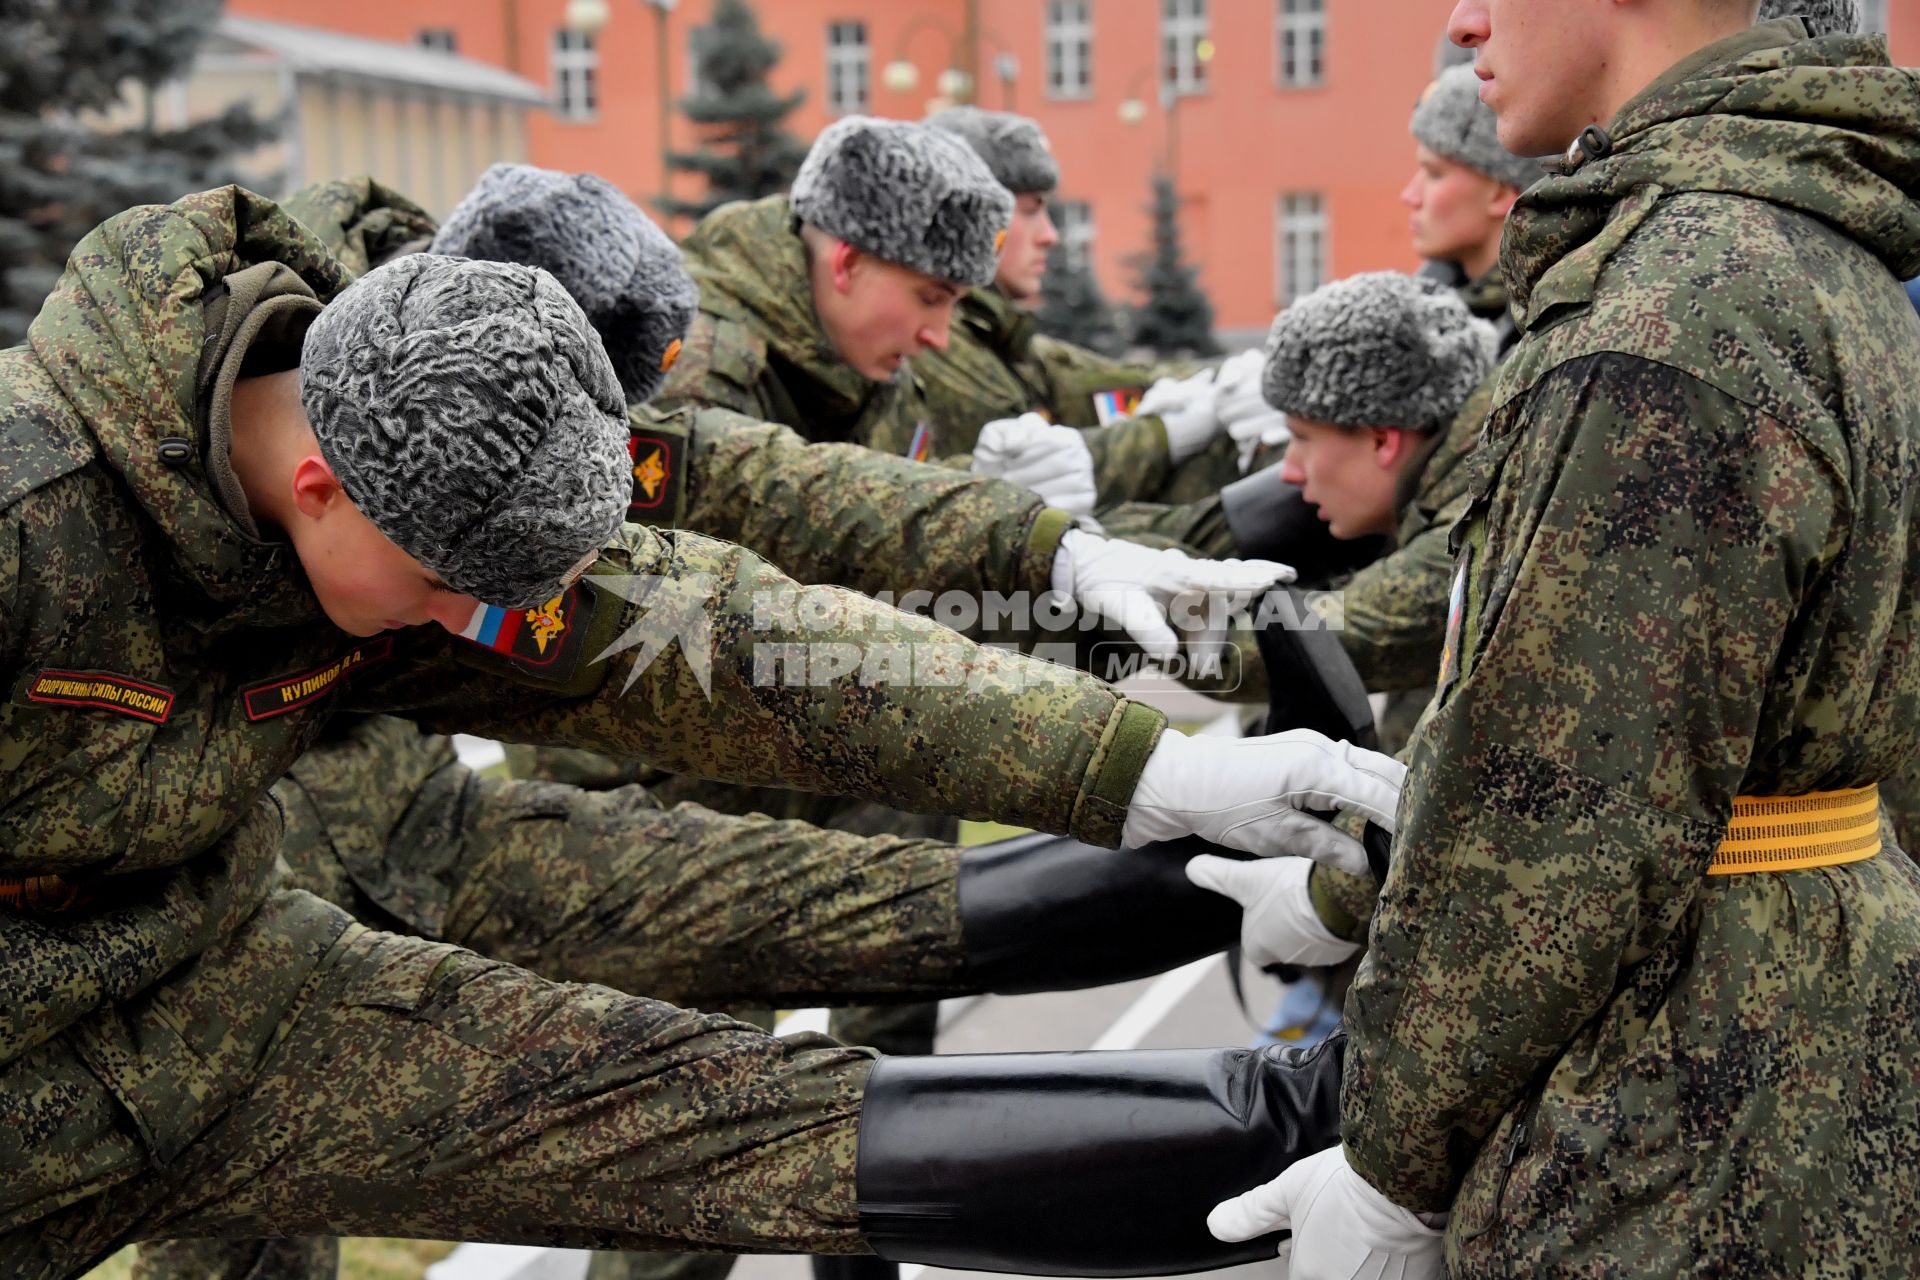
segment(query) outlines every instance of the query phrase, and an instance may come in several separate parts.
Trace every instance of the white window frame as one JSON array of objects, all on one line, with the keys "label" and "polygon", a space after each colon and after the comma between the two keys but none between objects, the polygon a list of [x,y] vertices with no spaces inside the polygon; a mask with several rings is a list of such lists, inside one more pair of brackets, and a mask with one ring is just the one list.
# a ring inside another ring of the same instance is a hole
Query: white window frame
[{"label": "white window frame", "polygon": [[1160,0],[1160,44],[1161,84],[1175,95],[1192,95],[1205,92],[1208,82],[1208,66],[1198,55],[1201,42],[1210,40],[1209,0]]},{"label": "white window frame", "polygon": [[1326,0],[1275,0],[1275,76],[1277,86],[1288,89],[1315,88],[1325,85],[1328,24]]},{"label": "white window frame", "polygon": [[1068,261],[1075,269],[1091,269],[1092,247],[1097,231],[1090,202],[1083,200],[1057,200],[1052,203],[1051,211]]},{"label": "white window frame", "polygon": [[1083,100],[1093,97],[1093,41],[1092,0],[1048,0],[1043,18],[1047,98],[1058,101]]},{"label": "white window frame", "polygon": [[554,30],[550,45],[550,59],[554,113],[557,118],[573,122],[592,122],[598,118],[598,76],[599,58],[595,37],[563,26]]},{"label": "white window frame", "polygon": [[1887,0],[1861,0],[1862,31],[1884,33],[1888,31],[1889,5]]},{"label": "white window frame", "polygon": [[449,54],[457,53],[457,37],[454,29],[449,27],[421,28],[416,35],[416,45],[423,49]]},{"label": "white window frame", "polygon": [[869,108],[871,100],[871,50],[865,21],[858,18],[829,22],[826,40],[826,91],[828,109],[836,115],[865,113]]},{"label": "white window frame", "polygon": [[1276,251],[1275,304],[1277,309],[1289,306],[1325,283],[1330,271],[1330,222],[1324,193],[1313,191],[1297,191],[1280,194],[1276,204]]}]

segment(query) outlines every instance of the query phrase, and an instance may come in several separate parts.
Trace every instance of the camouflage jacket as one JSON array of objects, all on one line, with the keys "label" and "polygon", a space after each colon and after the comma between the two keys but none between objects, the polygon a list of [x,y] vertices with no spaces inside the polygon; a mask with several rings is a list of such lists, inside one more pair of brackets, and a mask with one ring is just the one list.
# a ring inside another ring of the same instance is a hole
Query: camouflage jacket
[{"label": "camouflage jacket", "polygon": [[[966,470],[968,453],[945,442],[952,432],[963,433],[969,449],[981,426],[993,417],[970,411],[948,424],[929,402],[920,356],[887,381],[871,381],[841,359],[822,329],[814,309],[803,244],[786,196],[724,206],[704,219],[683,244],[689,272],[700,287],[700,305],[679,359],[653,404],[667,410],[693,405],[727,408],[755,419],[785,425],[814,442],[851,442],[884,453]],[[1089,433],[1101,493],[1123,496],[1144,470],[1159,485],[1166,477],[1164,426],[1145,420],[1119,429]]]},{"label": "camouflage jacket", "polygon": [[[812,444],[797,432],[726,409],[689,405],[675,412],[644,405],[631,410],[636,485],[628,517],[633,523],[682,528],[744,545],[801,582],[842,585],[868,595],[890,592],[1043,593],[1051,589],[1053,560],[1071,519],[1018,486],[880,455],[851,444]],[[365,177],[315,183],[290,196],[282,205],[356,274],[399,253],[423,248],[438,228],[428,214],[403,196]]]},{"label": "camouflage jacket", "polygon": [[664,410],[695,404],[728,408],[752,418],[789,427],[810,440],[874,445],[878,438],[912,434],[914,423],[924,420],[924,408],[906,365],[891,381],[873,382],[840,358],[822,328],[814,310],[804,246],[786,196],[726,205],[702,220],[682,245],[688,270],[700,288],[700,304],[680,356],[654,403]]},{"label": "camouflage jacket", "polygon": [[1919,332],[1897,280],[1920,270],[1920,82],[1888,64],[1883,38],[1800,41],[1792,21],[1762,25],[1691,56],[1627,105],[1582,160],[1521,199],[1502,250],[1524,337],[1498,377],[1485,439],[1470,461],[1470,509],[1452,533],[1460,584],[1435,704],[1413,739],[1393,864],[1351,996],[1343,1136],[1354,1167],[1396,1202],[1418,1211],[1449,1209],[1450,1275],[1910,1274],[1920,1148],[1920,874],[1896,846],[1866,860],[1794,872],[1707,876],[1737,796],[1799,795],[1874,783],[1910,761],[1920,707]]},{"label": "camouflage jacket", "polygon": [[[281,277],[324,304],[351,278],[309,231],[270,202],[232,186],[117,215],[83,239],[21,346],[0,353],[0,657],[8,694],[0,718],[0,944],[10,985],[0,1020],[0,1064],[11,1060],[101,1005],[130,997],[240,925],[269,891],[280,827],[266,792],[338,711],[402,713],[428,728],[590,748],[706,777],[853,795],[914,811],[1001,818],[1114,844],[1139,771],[1164,719],[1089,678],[1007,652],[978,649],[946,630],[835,588],[798,587],[748,551],[698,535],[626,525],[586,581],[541,608],[504,617],[490,648],[423,627],[356,640],[327,623],[288,544],[255,538],[217,496],[199,379],[217,287],[247,266],[282,264]],[[863,653],[877,630],[889,649],[935,665],[946,682],[885,680],[806,667],[805,654],[825,641]],[[148,1062],[136,1045],[95,1044],[101,1061]]]},{"label": "camouflage jacket", "polygon": [[[957,306],[946,351],[927,351],[912,364],[933,428],[933,450],[940,457],[971,454],[981,428],[988,422],[1037,410],[1056,424],[1084,428],[1095,460],[1098,507],[1159,496],[1170,474],[1165,427],[1157,416],[1128,417],[1125,405],[1162,374],[1154,367],[1109,359],[1087,349],[1036,333],[1033,318],[991,285],[968,294]],[[889,439],[878,444],[891,450]]]}]

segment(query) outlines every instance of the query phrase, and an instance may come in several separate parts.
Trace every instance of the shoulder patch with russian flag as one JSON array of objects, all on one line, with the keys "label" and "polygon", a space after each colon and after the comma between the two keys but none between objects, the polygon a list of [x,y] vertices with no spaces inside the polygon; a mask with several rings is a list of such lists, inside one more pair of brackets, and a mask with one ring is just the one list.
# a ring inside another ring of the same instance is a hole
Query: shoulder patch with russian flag
[{"label": "shoulder patch with russian flag", "polygon": [[929,424],[922,420],[916,426],[908,447],[904,455],[908,460],[925,463],[932,457],[933,442],[933,433]]},{"label": "shoulder patch with russian flag", "polygon": [[1144,395],[1144,387],[1112,389],[1093,393],[1092,402],[1098,424],[1104,426],[1131,416],[1135,413]]},{"label": "shoulder patch with russian flag", "polygon": [[566,683],[579,668],[585,656],[587,628],[595,609],[597,592],[584,582],[576,584],[561,595],[534,608],[513,610],[479,604],[459,638],[505,662],[512,670],[538,678],[541,683]]}]

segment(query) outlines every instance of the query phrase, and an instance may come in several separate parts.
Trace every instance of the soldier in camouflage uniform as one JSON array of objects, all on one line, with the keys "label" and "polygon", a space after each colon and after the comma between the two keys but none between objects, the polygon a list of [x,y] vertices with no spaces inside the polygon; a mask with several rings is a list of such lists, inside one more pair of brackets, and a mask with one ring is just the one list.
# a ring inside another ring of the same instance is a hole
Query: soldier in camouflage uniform
[{"label": "soldier in camouflage uniform", "polygon": [[1913,512],[1920,464],[1920,338],[1899,282],[1920,268],[1913,175],[1920,164],[1920,76],[1890,66],[1883,37],[1807,39],[1797,18],[1744,29],[1753,4],[1684,0],[1640,10],[1519,0],[1467,0],[1454,11],[1452,36],[1473,47],[1508,148],[1532,152],[1572,136],[1564,168],[1518,202],[1502,253],[1524,339],[1500,373],[1466,518],[1454,530],[1458,583],[1437,701],[1416,733],[1391,869],[1350,1000],[1343,1144],[1214,1215],[1222,1238],[1290,1225],[1294,1275],[1346,1275],[1363,1252],[1414,1275],[1438,1275],[1444,1225],[1445,1270],[1454,1275],[1913,1275],[1919,1219],[1920,873],[1876,817],[1875,782],[1911,764],[1920,694],[1920,528]]},{"label": "soldier in camouflage uniform", "polygon": [[[1152,935],[1104,975],[1087,937],[1098,921],[1139,934],[1117,897],[1067,893],[1062,850],[1035,850],[1025,867],[1014,851],[970,857],[934,840],[874,839],[663,804],[633,782],[658,771],[584,751],[508,747],[537,774],[618,792],[596,796],[476,777],[456,761],[450,742],[401,721],[338,719],[275,793],[291,820],[283,850],[296,884],[348,909],[364,922],[452,942],[565,980],[601,982],[707,1008],[739,1001],[838,1002],[861,995],[968,994],[1009,982],[1047,987],[1052,958],[1030,953],[1017,965],[1002,941],[991,944],[1007,963],[939,959],[941,951],[1004,933],[992,906],[1010,894],[991,887],[1022,875],[1029,923],[1095,962],[1070,969],[1073,984],[1122,979],[1202,953],[1231,937],[1231,920],[1200,905],[1198,930],[1169,929],[1187,885],[1146,860],[1101,863],[1097,873],[1132,900],[1157,899]],[[833,576],[870,592],[939,581],[977,592],[1022,589],[1020,543],[994,530],[1019,530],[1048,515],[1038,500],[1007,485],[879,456],[850,445],[809,445],[790,432],[712,409],[665,418],[633,410],[636,438],[666,444],[671,484],[654,503],[637,483],[632,520],[685,526],[776,550],[810,580]],[[682,320],[656,267],[649,292],[567,243],[559,213],[590,239],[617,216],[644,217],[619,193],[524,166],[497,166],[450,221],[454,248],[469,256],[497,256],[509,218],[520,250],[578,283],[632,402],[647,398]],[[356,270],[429,244],[438,229],[429,214],[366,178],[314,185],[285,206]],[[147,1278],[332,1275],[334,1242],[311,1240],[305,1268],[295,1267],[287,1243],[192,1241],[142,1247],[137,1274]],[[727,1257],[599,1254],[589,1275],[724,1274]],[[845,551],[881,510],[897,519],[902,505],[938,536],[910,540],[918,557]],[[890,1005],[875,1008],[866,1027],[835,1014],[837,1037],[901,1053],[929,1047],[887,1036]],[[786,485],[825,503],[821,524],[847,527],[833,540],[778,514]],[[627,903],[625,911],[581,911],[586,903]],[[862,512],[867,490],[889,498]]]},{"label": "soldier in camouflage uniform", "polygon": [[[581,745],[750,780],[849,790],[900,805],[1000,817],[1110,843],[1199,835],[1344,859],[1351,850],[1289,805],[1335,803],[1386,813],[1391,764],[1303,739],[1203,744],[1089,679],[966,644],[926,622],[889,613],[893,636],[947,647],[967,679],[960,688],[776,687],[755,680],[752,643],[800,633],[752,618],[753,593],[792,585],[748,553],[703,538],[619,526],[632,489],[619,386],[577,306],[548,278],[526,269],[416,255],[344,289],[349,274],[275,205],[229,187],[119,216],[84,239],[22,346],[5,352],[0,647],[7,664],[0,924],[12,985],[1,1025],[0,1261],[9,1276],[74,1276],[124,1242],[155,1234],[423,1234],[633,1247],[860,1249],[854,1158],[894,1123],[862,1116],[869,1059],[597,988],[558,986],[451,946],[371,931],[277,878],[284,819],[265,795],[336,712],[401,711],[428,725]],[[594,656],[633,632],[657,634],[661,618],[707,619],[711,666],[669,647],[619,681]],[[851,594],[808,591],[827,636],[857,635],[874,610]],[[1271,1058],[1241,1065],[1208,1055],[1180,1065],[1195,1081],[1226,1067],[1264,1082],[1318,1067]],[[642,601],[571,581],[597,556],[600,575],[649,575]],[[1301,1148],[1269,1128],[1252,1164],[1283,1162]]]},{"label": "soldier in camouflage uniform", "polygon": [[1165,413],[1132,415],[1128,409],[1156,380],[1178,376],[1177,370],[1119,360],[1037,333],[1030,311],[1042,291],[1048,249],[1060,241],[1047,206],[1061,176],[1050,145],[1036,122],[1020,116],[960,105],[929,117],[926,124],[954,134],[973,147],[1016,203],[994,283],[968,292],[957,304],[946,347],[925,352],[911,367],[936,430],[933,445],[941,457],[972,453],[982,425],[1035,412],[1059,426],[1102,429],[1094,446],[1103,449],[1095,509],[1135,500],[1180,503],[1207,497],[1240,474],[1231,439],[1221,434],[1211,394],[1174,404]]},{"label": "soldier in camouflage uniform", "polygon": [[[929,403],[913,362],[951,343],[950,323],[969,284],[912,268],[909,244],[821,191],[858,191],[879,207],[908,201],[923,187],[964,193],[1007,225],[1013,200],[970,149],[944,130],[854,117],[837,123],[818,139],[811,155],[822,182],[796,185],[796,194],[728,206],[708,216],[682,244],[700,291],[700,309],[658,406],[715,405],[792,428],[814,441],[852,441],[895,456],[967,466],[966,454],[941,442],[952,431],[971,441],[984,420],[972,412],[950,427]],[[1156,419],[1135,419],[1087,434],[1097,483],[1137,484],[1141,459],[1165,456],[1165,427]],[[883,172],[866,158],[884,149],[896,167]],[[886,244],[888,257],[870,247]]]}]

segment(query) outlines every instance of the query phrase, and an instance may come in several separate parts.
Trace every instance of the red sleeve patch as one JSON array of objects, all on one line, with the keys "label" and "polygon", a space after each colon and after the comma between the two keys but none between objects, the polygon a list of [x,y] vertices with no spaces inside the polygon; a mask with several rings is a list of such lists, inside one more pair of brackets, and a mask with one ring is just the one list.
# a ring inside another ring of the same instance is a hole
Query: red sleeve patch
[{"label": "red sleeve patch", "polygon": [[48,669],[37,673],[28,684],[24,696],[30,703],[85,709],[103,710],[155,724],[165,724],[170,716],[175,696],[170,689],[111,672],[86,672]]}]

